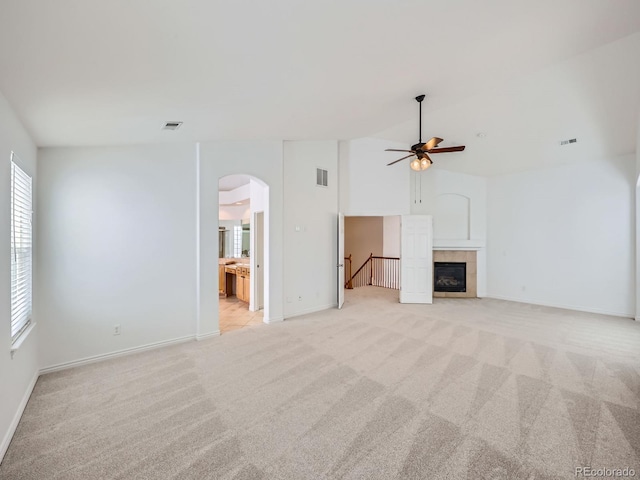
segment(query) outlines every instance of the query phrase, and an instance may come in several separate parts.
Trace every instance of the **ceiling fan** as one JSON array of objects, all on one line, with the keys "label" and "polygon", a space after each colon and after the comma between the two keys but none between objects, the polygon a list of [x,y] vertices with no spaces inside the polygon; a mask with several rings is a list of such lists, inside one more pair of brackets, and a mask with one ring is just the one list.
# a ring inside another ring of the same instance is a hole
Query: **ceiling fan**
[{"label": "ceiling fan", "polygon": [[465,150],[465,146],[460,146],[437,148],[437,145],[444,140],[435,136],[425,143],[422,143],[421,134],[422,136],[422,125],[421,104],[426,95],[420,95],[415,98],[419,105],[419,142],[413,145],[410,150],[387,149],[384,151],[402,152],[406,152],[411,154],[387,164],[389,166],[408,158],[416,156],[411,162],[410,166],[412,170],[417,171],[425,170],[431,166],[433,162],[429,156],[429,154],[456,152]]}]

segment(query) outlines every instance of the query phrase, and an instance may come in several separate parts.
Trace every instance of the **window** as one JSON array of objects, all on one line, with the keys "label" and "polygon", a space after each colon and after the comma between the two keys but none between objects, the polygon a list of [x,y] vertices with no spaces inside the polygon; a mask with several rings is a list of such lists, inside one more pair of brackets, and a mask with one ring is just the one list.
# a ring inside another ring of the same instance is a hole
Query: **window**
[{"label": "window", "polygon": [[14,161],[16,156],[12,151],[11,160],[11,242],[11,338],[13,344],[31,323],[32,310],[32,180]]},{"label": "window", "polygon": [[242,225],[234,225],[234,234],[233,249],[234,257],[239,258],[241,257],[242,243]]}]

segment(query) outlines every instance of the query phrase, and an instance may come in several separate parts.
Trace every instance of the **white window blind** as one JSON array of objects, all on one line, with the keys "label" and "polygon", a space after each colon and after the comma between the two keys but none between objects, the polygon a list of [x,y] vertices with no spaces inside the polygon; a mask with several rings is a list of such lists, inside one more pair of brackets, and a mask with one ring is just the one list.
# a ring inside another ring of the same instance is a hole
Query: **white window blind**
[{"label": "white window blind", "polygon": [[12,153],[11,164],[11,289],[11,334],[12,342],[16,341],[20,334],[25,331],[31,322],[32,304],[32,178],[13,162],[16,155]]}]

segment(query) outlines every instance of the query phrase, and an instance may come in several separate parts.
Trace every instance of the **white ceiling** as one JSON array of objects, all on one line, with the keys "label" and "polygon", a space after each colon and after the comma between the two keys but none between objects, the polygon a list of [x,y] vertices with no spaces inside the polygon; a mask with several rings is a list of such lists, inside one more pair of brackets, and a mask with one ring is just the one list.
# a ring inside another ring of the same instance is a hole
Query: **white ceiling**
[{"label": "white ceiling", "polygon": [[[568,92],[572,104],[612,78],[626,85],[626,80],[616,73],[629,61],[627,48],[616,58],[606,57],[608,72],[591,63],[595,57],[571,67],[572,59],[640,30],[640,2],[636,0],[542,0],[523,2],[508,0],[328,0],[321,1],[277,0],[262,1],[159,0],[2,0],[0,20],[0,89],[39,146],[100,145],[227,139],[346,139],[375,135],[413,143],[417,128],[414,96],[425,92],[425,136],[441,135],[451,142],[467,142],[472,153],[477,131],[487,130],[486,144],[499,147],[505,138],[520,139],[532,131],[545,130],[554,141],[572,129],[560,127],[576,118],[556,118],[562,107],[544,89],[555,95]],[[613,126],[625,123],[630,107],[624,104],[622,114],[598,104],[591,114],[611,113]],[[159,129],[165,121],[184,120],[184,126],[174,132]],[[623,142],[621,150],[628,149],[629,137],[626,131],[609,136]],[[555,67],[568,78],[545,77]],[[606,93],[617,106],[621,101],[617,91]],[[552,120],[547,127],[538,126],[540,116]],[[571,76],[583,69],[586,82]],[[477,163],[460,169],[474,173]],[[539,89],[538,80],[549,82]],[[530,117],[521,113],[532,108]]]},{"label": "white ceiling", "polygon": [[[435,135],[445,139],[439,146],[465,144],[465,152],[433,155],[435,167],[472,174],[488,176],[571,163],[605,159],[636,152],[638,120],[640,115],[640,32],[542,69],[523,78],[497,85],[479,94],[462,99],[454,104],[430,111],[428,115],[423,115],[423,140]],[[418,129],[418,104],[413,100],[414,118],[371,136],[410,145],[417,141]],[[560,141],[576,138],[576,144],[561,146]],[[400,157],[388,152],[389,161]]]}]

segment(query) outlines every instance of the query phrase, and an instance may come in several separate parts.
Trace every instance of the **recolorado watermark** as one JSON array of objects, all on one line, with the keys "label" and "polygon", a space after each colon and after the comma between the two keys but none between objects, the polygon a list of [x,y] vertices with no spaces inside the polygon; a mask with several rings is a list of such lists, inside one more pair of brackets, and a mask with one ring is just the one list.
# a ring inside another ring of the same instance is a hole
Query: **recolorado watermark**
[{"label": "recolorado watermark", "polygon": [[634,469],[628,467],[622,468],[596,468],[589,466],[583,467],[575,467],[575,477],[596,478],[610,478],[614,477],[625,478],[635,477],[636,473]]}]

